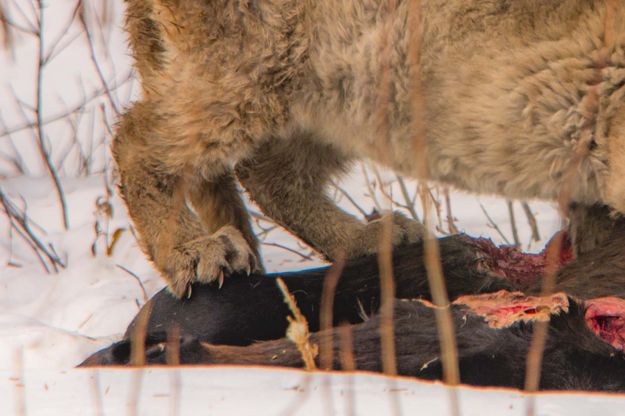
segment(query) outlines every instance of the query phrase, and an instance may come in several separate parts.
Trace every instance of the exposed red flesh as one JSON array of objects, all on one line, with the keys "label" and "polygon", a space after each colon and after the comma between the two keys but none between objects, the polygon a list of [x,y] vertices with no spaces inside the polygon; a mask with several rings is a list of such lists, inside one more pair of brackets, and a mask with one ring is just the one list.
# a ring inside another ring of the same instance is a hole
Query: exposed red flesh
[{"label": "exposed red flesh", "polygon": [[487,323],[492,327],[497,328],[507,327],[519,321],[549,321],[551,314],[558,314],[562,312],[567,312],[569,307],[567,295],[559,293],[547,296],[527,296],[520,292],[510,292],[503,290],[498,292],[478,295],[468,295],[457,298],[453,303],[466,306],[474,313],[484,318]]},{"label": "exposed red flesh", "polygon": [[[558,234],[552,238],[543,251],[537,254],[523,252],[517,248],[512,246],[496,246],[490,239],[478,238],[473,240],[484,252],[484,257],[480,258],[480,264],[481,268],[513,282],[519,284],[526,286],[535,282],[543,276],[547,262],[547,253],[550,247],[557,243],[558,238]],[[561,244],[557,267],[561,267],[571,261],[574,257],[572,245],[566,233],[562,231],[562,244]]]},{"label": "exposed red flesh", "polygon": [[586,308],[585,317],[586,323],[593,332],[602,339],[616,348],[621,350],[625,349],[625,300],[620,298],[612,297],[603,297],[589,300],[585,302]]}]

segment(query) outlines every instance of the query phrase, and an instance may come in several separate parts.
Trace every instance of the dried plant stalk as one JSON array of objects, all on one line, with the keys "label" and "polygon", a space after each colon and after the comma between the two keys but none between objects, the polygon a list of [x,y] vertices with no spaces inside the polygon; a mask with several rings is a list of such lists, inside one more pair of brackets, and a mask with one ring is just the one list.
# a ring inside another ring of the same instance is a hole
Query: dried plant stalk
[{"label": "dried plant stalk", "polygon": [[0,1],[0,42],[3,48],[7,50],[13,50],[13,42],[12,33],[8,22],[8,18],[7,7],[4,1]]},{"label": "dried plant stalk", "polygon": [[328,271],[325,277],[323,287],[320,308],[320,329],[321,333],[320,344],[320,369],[329,370],[333,368],[334,356],[333,351],[334,351],[332,331],[333,323],[333,311],[336,288],[344,266],[346,257],[342,252],[337,258],[332,266]]},{"label": "dried plant stalk", "polygon": [[[567,218],[574,188],[576,184],[581,165],[588,155],[599,108],[599,83],[591,85],[586,96],[583,100],[585,119],[580,132],[580,139],[576,146],[574,155],[565,173],[558,200],[559,210],[562,218]],[[548,334],[549,323],[539,323],[534,328],[534,335],[529,349],[526,369],[525,390],[530,391],[537,391],[540,386],[540,377],[544,348]],[[608,55],[614,44],[614,34],[615,16],[617,8],[617,0],[605,0],[605,6],[603,47],[600,51],[598,60],[595,64],[595,79],[600,80],[602,76],[602,72],[608,65]],[[550,294],[554,290],[556,274],[564,239],[564,233],[560,232],[549,247],[541,290],[542,295]],[[532,402],[527,411],[527,415],[532,415],[536,412]]]},{"label": "dried plant stalk", "polygon": [[310,333],[308,327],[308,322],[299,309],[296,303],[294,296],[289,292],[287,287],[283,280],[278,278],[276,282],[283,295],[284,300],[293,315],[287,317],[289,324],[286,335],[296,346],[301,355],[303,361],[305,365],[306,370],[316,370],[315,358],[318,354],[318,345],[310,343]]},{"label": "dried plant stalk", "polygon": [[531,240],[537,242],[541,239],[537,221],[528,203],[522,201],[522,207],[527,219],[528,223],[531,230]]},{"label": "dried plant stalk", "polygon": [[44,50],[44,7],[43,0],[38,0],[38,49],[37,64],[36,87],[36,103],[35,110],[37,121],[37,127],[36,134],[39,151],[43,164],[47,171],[53,183],[60,204],[64,229],[69,230],[69,217],[65,197],[56,168],[52,164],[49,153],[45,145],[45,137],[43,127],[43,78],[44,68],[47,62]]},{"label": "dried plant stalk", "polygon": [[[459,384],[459,377],[458,356],[453,321],[443,275],[438,242],[431,230],[430,218],[430,196],[426,190],[426,185],[422,184],[420,193],[424,209],[424,223],[427,234],[424,239],[424,258],[433,302],[436,307],[435,312],[441,347],[441,361],[443,365],[443,377],[445,382],[451,385]],[[424,124],[422,119],[424,112],[422,97],[421,79],[419,74],[420,62],[421,34],[421,9],[420,0],[411,0],[409,4],[409,29],[411,30],[409,56],[410,66],[413,70],[411,76],[412,84],[413,128],[415,132],[413,145],[418,162],[420,179],[424,181],[428,179],[427,164],[425,157],[426,145],[424,133]],[[452,414],[459,414],[456,394],[452,393]]]}]

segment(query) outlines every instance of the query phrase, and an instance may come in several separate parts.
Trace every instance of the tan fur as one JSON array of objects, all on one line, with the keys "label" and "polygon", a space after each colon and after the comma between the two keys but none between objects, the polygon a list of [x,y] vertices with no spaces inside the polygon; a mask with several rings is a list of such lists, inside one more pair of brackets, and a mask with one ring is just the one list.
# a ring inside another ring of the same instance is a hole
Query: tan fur
[{"label": "tan fur", "polygon": [[[421,60],[417,69],[410,66],[409,54],[408,0],[398,0],[395,10],[380,0],[127,0],[127,27],[143,87],[143,97],[122,120],[113,147],[121,175],[123,193],[146,250],[179,296],[191,280],[214,281],[216,266],[235,271],[255,265],[257,249],[246,214],[231,180],[234,168],[254,201],[270,216],[330,258],[345,250],[351,257],[375,250],[380,224],[363,224],[340,210],[324,195],[324,184],[354,158],[372,158],[406,175],[418,176],[412,98],[413,74],[421,77],[427,178],[464,189],[516,198],[557,198],[585,129],[593,133],[591,150],[580,163],[572,199],[583,204],[603,202],[625,211],[625,121],[621,114],[625,107],[625,10],[617,8],[608,49],[605,44],[605,1],[598,0],[421,0]],[[396,214],[394,243],[415,239],[421,229]],[[384,151],[380,152],[380,111],[385,112],[388,126]],[[182,187],[193,210],[184,203],[178,216],[174,196]],[[381,83],[388,81],[388,98],[380,100]],[[385,40],[390,45],[388,57],[382,54]],[[170,247],[159,254],[156,247]],[[242,260],[250,252],[249,264]]]}]

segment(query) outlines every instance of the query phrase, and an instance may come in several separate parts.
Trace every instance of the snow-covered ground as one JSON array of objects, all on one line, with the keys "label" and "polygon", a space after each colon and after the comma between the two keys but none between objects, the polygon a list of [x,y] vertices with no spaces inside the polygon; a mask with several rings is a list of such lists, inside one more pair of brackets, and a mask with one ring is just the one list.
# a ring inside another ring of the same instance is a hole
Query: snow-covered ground
[{"label": "snow-covered ground", "polygon": [[[108,86],[122,85],[109,96],[96,93],[102,86],[80,27],[76,22],[60,37],[76,3],[72,0],[57,0],[45,2],[45,42],[48,51],[59,37],[67,46],[45,68],[42,108],[43,120],[57,120],[44,124],[45,141],[61,177],[69,214],[69,230],[63,229],[58,200],[37,151],[34,129],[27,126],[35,120],[36,37],[16,29],[13,53],[0,53],[0,190],[21,212],[25,212],[32,231],[64,266],[48,273],[31,248],[9,222],[8,216],[0,211],[0,415],[25,414],[49,415],[64,414],[249,414],[321,414],[388,414],[396,406],[409,413],[447,414],[448,392],[442,385],[370,375],[313,374],[285,370],[228,368],[151,369],[143,371],[123,369],[89,370],[71,368],[92,353],[118,339],[140,306],[164,284],[138,248],[125,209],[115,191],[108,151],[116,106],[121,109],[136,93],[136,84],[129,76],[130,64],[121,27],[121,1],[86,0],[99,67]],[[356,215],[389,205],[383,190],[392,195],[397,210],[406,202],[394,175],[387,172],[376,175],[373,167],[359,165],[331,191],[342,208]],[[496,242],[513,241],[508,204],[502,199],[469,195],[453,191],[449,199],[456,227],[473,235],[491,236]],[[318,257],[289,234],[260,219],[256,228],[263,240],[263,259],[268,271],[294,270],[321,264]],[[461,389],[462,415],[515,415],[524,413],[527,397],[513,391]],[[586,414],[591,409],[609,415],[625,404],[620,396],[559,395],[537,395],[537,415]],[[523,247],[538,251],[559,227],[559,219],[551,204],[533,201],[529,204],[537,220],[541,241],[531,241],[531,231],[519,202],[514,203],[518,238]],[[10,16],[21,29],[33,24],[34,10],[27,5],[31,0],[0,1],[9,6]],[[442,233],[450,229],[444,195],[434,188],[433,192],[442,205],[434,221]],[[107,13],[111,21],[102,28],[92,22]],[[415,194],[415,183],[407,182],[410,201]],[[414,205],[419,216],[423,216],[418,199]]]}]

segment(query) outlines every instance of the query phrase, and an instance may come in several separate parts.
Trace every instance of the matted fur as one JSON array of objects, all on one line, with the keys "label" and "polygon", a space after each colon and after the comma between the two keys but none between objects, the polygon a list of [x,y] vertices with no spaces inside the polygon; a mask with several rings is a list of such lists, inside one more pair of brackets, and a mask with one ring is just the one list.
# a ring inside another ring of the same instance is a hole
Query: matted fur
[{"label": "matted fur", "polygon": [[[420,76],[427,178],[470,191],[499,194],[512,198],[558,198],[585,128],[592,133],[589,152],[583,157],[572,193],[573,200],[583,204],[605,203],[625,212],[625,116],[625,11],[619,6],[612,19],[606,20],[606,4],[600,0],[420,0],[420,27],[408,27],[409,1],[398,0],[395,8],[380,0],[127,0],[127,27],[143,87],[143,97],[122,119],[114,145],[124,196],[146,250],[179,296],[192,280],[213,281],[223,271],[258,268],[256,242],[232,179],[233,169],[264,212],[331,259],[344,250],[351,258],[376,249],[380,223],[363,224],[340,210],[323,193],[327,180],[354,158],[373,158],[408,176],[418,176],[412,94],[415,76]],[[396,214],[394,243],[414,240],[420,233],[419,226]],[[421,47],[418,68],[411,67],[410,40],[414,29],[419,31]],[[379,111],[387,112],[388,127],[381,151]],[[379,95],[383,74],[388,77],[388,98],[381,101]],[[174,202],[182,187],[193,207]],[[606,46],[605,21],[611,22],[611,44]],[[389,53],[383,57],[384,42],[390,42]]]}]

